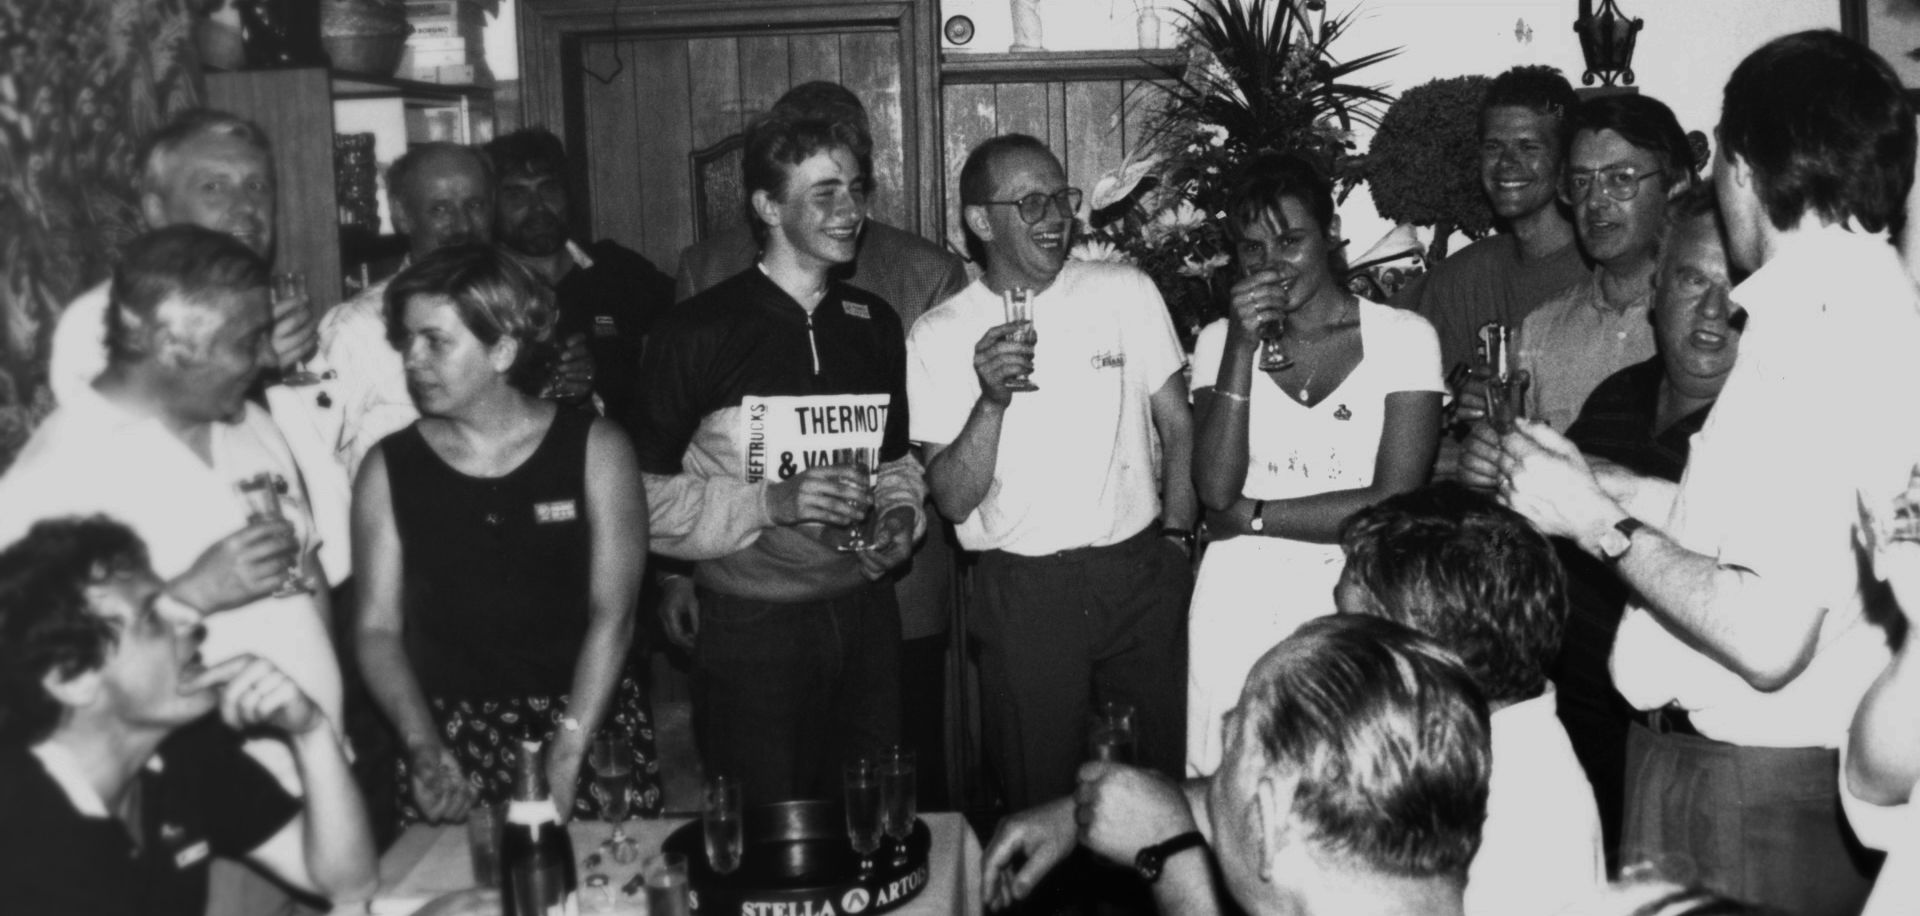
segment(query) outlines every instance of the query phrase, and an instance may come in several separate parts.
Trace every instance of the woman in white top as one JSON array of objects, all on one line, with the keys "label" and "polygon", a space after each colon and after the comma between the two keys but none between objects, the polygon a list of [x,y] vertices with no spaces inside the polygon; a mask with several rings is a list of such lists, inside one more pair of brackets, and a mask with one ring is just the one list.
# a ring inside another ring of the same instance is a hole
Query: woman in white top
[{"label": "woman in white top", "polygon": [[[1195,460],[1197,483],[1213,542],[1200,569],[1190,617],[1188,768],[1196,776],[1212,772],[1220,761],[1220,717],[1235,704],[1250,665],[1301,622],[1334,611],[1333,593],[1342,565],[1338,531],[1351,513],[1387,496],[1425,484],[1439,436],[1442,382],[1437,337],[1424,317],[1357,298],[1346,290],[1338,261],[1339,227],[1329,184],[1312,165],[1294,156],[1267,154],[1249,163],[1237,182],[1227,214],[1242,278],[1233,286],[1230,315],[1201,331],[1192,366],[1197,425]],[[1290,367],[1272,372],[1259,371],[1260,327],[1278,321]]]}]

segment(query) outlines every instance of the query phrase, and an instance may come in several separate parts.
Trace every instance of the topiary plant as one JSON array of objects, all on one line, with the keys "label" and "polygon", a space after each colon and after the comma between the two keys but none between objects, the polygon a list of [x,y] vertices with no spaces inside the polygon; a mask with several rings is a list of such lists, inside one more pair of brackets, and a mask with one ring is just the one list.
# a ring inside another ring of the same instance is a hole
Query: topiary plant
[{"label": "topiary plant", "polygon": [[1364,168],[1379,215],[1395,222],[1434,227],[1434,236],[1426,258],[1430,265],[1445,257],[1448,238],[1455,229],[1476,240],[1492,228],[1493,216],[1480,182],[1478,159],[1478,113],[1490,79],[1484,76],[1472,75],[1434,80],[1408,90],[1384,113],[1369,150]]}]

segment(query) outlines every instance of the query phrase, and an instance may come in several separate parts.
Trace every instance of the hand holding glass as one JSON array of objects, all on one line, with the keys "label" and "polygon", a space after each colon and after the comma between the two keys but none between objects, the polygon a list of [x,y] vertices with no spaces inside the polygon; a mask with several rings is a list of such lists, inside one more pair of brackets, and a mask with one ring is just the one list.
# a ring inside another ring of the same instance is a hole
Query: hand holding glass
[{"label": "hand holding glass", "polygon": [[[1260,343],[1257,366],[1261,372],[1278,372],[1290,369],[1294,362],[1286,353],[1283,346],[1284,326],[1280,319],[1263,322],[1260,326]],[[1290,295],[1291,284],[1277,279],[1273,282],[1278,287],[1283,299]]]},{"label": "hand holding glass", "polygon": [[702,821],[706,853],[710,867],[715,873],[723,875],[730,874],[739,868],[743,854],[743,802],[740,783],[732,777],[717,774],[706,780],[703,793]]},{"label": "hand holding glass", "polygon": [[[247,507],[249,524],[280,521],[290,522],[281,510],[277,476],[270,472],[261,472],[238,482],[237,487]],[[289,564],[282,581],[271,595],[277,599],[313,593],[314,585],[301,571],[301,564],[308,547],[303,525],[293,525],[298,543],[297,551]]]},{"label": "hand holding glass", "polygon": [[[1013,340],[1029,344],[1037,344],[1037,334],[1033,322],[1033,290],[1025,288],[1003,290],[1002,295],[1006,322],[1018,325],[1013,334]],[[1034,391],[1039,389],[1032,383],[1030,373],[1013,377],[1007,380],[1004,386],[1011,391]]]}]

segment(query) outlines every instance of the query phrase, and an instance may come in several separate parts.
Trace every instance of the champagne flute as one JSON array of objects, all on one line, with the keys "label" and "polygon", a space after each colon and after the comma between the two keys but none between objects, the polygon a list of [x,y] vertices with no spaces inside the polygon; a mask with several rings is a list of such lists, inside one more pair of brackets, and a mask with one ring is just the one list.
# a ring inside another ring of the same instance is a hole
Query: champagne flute
[{"label": "champagne flute", "polygon": [[869,498],[869,503],[862,517],[844,529],[844,536],[834,544],[836,550],[842,552],[860,552],[873,548],[871,533],[873,517],[871,495],[877,483],[877,476],[873,470],[874,462],[866,449],[856,449],[851,467],[865,482]]},{"label": "champagne flute", "polygon": [[[279,480],[273,473],[264,471],[240,480],[236,486],[248,509],[248,524],[277,521],[291,522],[282,511],[279,496]],[[270,595],[276,598],[285,598],[314,592],[314,585],[301,571],[301,562],[306,552],[306,538],[301,525],[293,525],[298,543],[297,551],[284,574],[282,581]]]},{"label": "champagne flute", "polygon": [[[1284,329],[1283,321],[1278,319],[1261,323],[1259,330],[1260,342],[1257,365],[1259,370],[1265,372],[1275,372],[1284,371],[1292,367],[1293,361],[1285,351],[1283,345]],[[1275,284],[1279,289],[1283,297],[1290,296],[1291,282],[1276,280]]]},{"label": "champagne flute", "polygon": [[1131,765],[1135,760],[1136,735],[1135,724],[1135,710],[1132,705],[1118,702],[1107,702],[1098,705],[1093,712],[1089,726],[1088,739],[1090,756],[1095,760],[1113,762]]},{"label": "champagne flute", "polygon": [[[280,304],[292,299],[307,300],[308,295],[306,274],[298,271],[274,272],[271,279],[273,301],[277,311]],[[280,384],[294,387],[316,384],[322,381],[321,377],[306,368],[306,358],[302,358],[280,375]]]},{"label": "champagne flute", "polygon": [[623,828],[630,809],[629,785],[632,771],[632,756],[626,738],[603,736],[594,739],[589,749],[589,761],[595,775],[590,789],[600,806],[603,818],[613,824],[613,833],[602,845],[617,863],[628,864],[636,860],[639,854],[638,843],[626,835]]},{"label": "champagne flute", "polygon": [[917,785],[916,756],[913,750],[896,746],[887,750],[879,760],[880,772],[881,816],[883,832],[895,845],[894,866],[907,865],[907,841],[916,822],[917,806]]},{"label": "champagne flute", "polygon": [[874,867],[873,855],[879,847],[883,828],[880,772],[872,759],[862,757],[846,763],[843,768],[843,784],[847,829],[851,846],[860,857],[860,868],[863,873],[870,872]]},{"label": "champagne flute", "polygon": [[[1031,344],[1037,343],[1037,333],[1033,321],[1033,290],[1026,288],[1013,288],[1002,292],[1005,321],[1018,324],[1013,336],[1016,341]],[[1010,391],[1037,391],[1037,386],[1031,381],[1030,373],[1010,378],[1004,386]]]},{"label": "champagne flute", "polygon": [[724,775],[715,775],[706,780],[703,795],[702,820],[706,855],[710,866],[715,873],[722,875],[730,874],[739,868],[743,857],[743,802],[740,783],[737,779]]}]

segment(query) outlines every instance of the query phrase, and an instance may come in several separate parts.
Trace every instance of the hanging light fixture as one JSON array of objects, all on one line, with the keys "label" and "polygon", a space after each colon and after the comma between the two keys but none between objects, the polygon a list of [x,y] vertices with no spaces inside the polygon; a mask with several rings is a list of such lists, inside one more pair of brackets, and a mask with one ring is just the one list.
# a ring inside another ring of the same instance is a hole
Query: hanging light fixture
[{"label": "hanging light fixture", "polygon": [[1579,39],[1586,67],[1582,83],[1591,86],[1597,79],[1605,86],[1614,86],[1618,82],[1631,85],[1635,80],[1631,65],[1637,34],[1643,26],[1643,19],[1629,19],[1619,10],[1615,0],[1602,0],[1598,14],[1594,13],[1592,0],[1579,0],[1579,16],[1574,27]]}]

